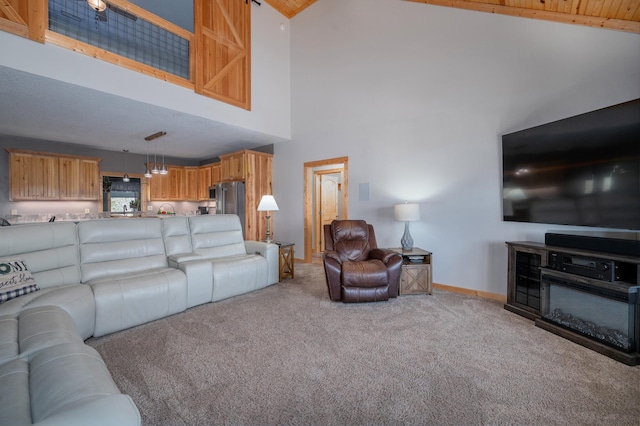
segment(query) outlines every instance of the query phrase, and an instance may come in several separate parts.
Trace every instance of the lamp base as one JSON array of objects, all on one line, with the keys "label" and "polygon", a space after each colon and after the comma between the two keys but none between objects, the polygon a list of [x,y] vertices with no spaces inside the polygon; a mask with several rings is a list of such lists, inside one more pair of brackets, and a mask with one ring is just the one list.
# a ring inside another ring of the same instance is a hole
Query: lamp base
[{"label": "lamp base", "polygon": [[405,222],[405,226],[404,233],[401,239],[401,244],[403,251],[411,251],[413,247],[413,240],[410,234],[409,227],[409,221]]},{"label": "lamp base", "polygon": [[272,242],[270,228],[270,215],[266,215],[266,237],[263,241],[267,243],[271,243]]}]

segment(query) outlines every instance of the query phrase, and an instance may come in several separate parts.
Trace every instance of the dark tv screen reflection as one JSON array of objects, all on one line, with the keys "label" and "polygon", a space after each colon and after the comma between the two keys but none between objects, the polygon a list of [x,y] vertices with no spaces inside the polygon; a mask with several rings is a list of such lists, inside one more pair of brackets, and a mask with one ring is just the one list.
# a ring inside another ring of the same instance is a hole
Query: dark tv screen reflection
[{"label": "dark tv screen reflection", "polygon": [[502,136],[503,174],[503,217],[505,221],[510,221],[640,230],[640,99],[628,102]]}]

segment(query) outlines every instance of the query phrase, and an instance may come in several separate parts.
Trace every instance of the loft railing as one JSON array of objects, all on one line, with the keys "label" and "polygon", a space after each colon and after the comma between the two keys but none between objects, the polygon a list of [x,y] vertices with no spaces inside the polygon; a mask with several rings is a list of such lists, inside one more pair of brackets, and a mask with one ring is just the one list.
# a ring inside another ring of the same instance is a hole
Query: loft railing
[{"label": "loft railing", "polygon": [[54,44],[192,89],[194,88],[193,64],[194,34],[125,0],[106,0],[107,8],[102,12],[96,12],[87,4],[86,0],[1,0],[0,5],[0,30],[13,33],[36,41]]},{"label": "loft railing", "polygon": [[190,81],[189,53],[191,33],[179,34],[166,29],[166,22],[161,26],[156,23],[158,19],[147,16],[147,19],[140,17],[126,9],[117,6],[113,3],[105,3],[106,7],[103,11],[97,12],[84,0],[48,0],[48,29],[60,35],[124,57]]},{"label": "loft railing", "polygon": [[42,43],[50,43],[192,89],[197,93],[249,110],[251,109],[251,3],[246,0],[194,0],[194,22],[195,34],[161,18],[125,0],[102,0],[110,6],[102,12],[96,13],[86,4],[86,0],[0,0],[0,31],[6,31]]}]

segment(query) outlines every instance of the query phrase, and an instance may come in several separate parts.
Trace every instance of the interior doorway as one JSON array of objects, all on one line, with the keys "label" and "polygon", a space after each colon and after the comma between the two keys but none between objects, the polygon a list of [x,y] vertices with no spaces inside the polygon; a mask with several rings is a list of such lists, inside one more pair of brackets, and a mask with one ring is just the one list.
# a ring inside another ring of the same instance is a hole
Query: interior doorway
[{"label": "interior doorway", "polygon": [[329,223],[335,219],[348,219],[348,156],[330,159],[304,163],[304,262],[312,262],[314,254],[319,255],[324,249],[322,226]]}]

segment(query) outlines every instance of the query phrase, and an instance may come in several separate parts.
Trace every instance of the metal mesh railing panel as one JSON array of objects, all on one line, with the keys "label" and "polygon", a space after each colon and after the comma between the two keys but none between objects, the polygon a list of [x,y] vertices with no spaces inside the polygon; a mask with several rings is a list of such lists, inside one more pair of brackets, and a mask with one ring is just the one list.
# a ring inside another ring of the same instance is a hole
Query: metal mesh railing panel
[{"label": "metal mesh railing panel", "polygon": [[49,29],[55,32],[105,50],[186,79],[190,79],[189,64],[189,41],[160,27],[120,9],[109,7],[103,12],[96,12],[89,6],[85,0],[49,0]]}]

